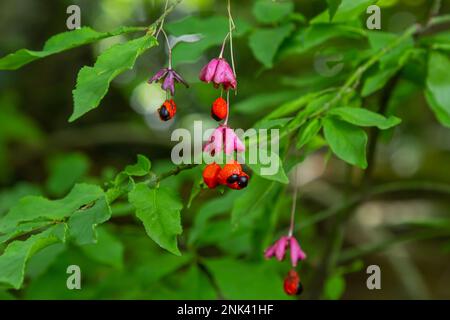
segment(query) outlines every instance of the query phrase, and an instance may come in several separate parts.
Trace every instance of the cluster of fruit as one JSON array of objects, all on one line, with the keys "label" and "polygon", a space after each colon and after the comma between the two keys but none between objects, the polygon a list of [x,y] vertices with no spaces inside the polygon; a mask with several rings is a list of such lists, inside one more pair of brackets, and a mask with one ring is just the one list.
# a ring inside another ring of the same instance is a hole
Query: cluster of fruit
[{"label": "cluster of fruit", "polygon": [[238,162],[234,160],[224,165],[222,169],[217,163],[213,163],[206,166],[203,172],[203,179],[208,188],[214,188],[219,185],[223,185],[228,187],[232,189],[239,190],[245,188],[247,185],[249,180],[249,176],[243,171],[242,167]]}]

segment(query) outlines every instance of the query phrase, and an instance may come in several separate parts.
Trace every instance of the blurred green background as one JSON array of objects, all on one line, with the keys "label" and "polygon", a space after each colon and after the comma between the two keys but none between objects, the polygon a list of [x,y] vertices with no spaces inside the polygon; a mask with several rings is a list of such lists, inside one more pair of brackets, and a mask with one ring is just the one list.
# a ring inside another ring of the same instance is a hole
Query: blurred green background
[{"label": "blurred green background", "polygon": [[[0,72],[0,217],[23,196],[34,194],[56,199],[65,195],[76,182],[84,181],[102,184],[142,153],[149,157],[156,173],[172,169],[170,132],[176,128],[191,128],[193,121],[202,120],[207,127],[216,125],[209,117],[211,103],[217,96],[217,90],[198,81],[199,69],[217,53],[226,30],[226,2],[222,0],[184,0],[166,20],[166,29],[169,35],[202,34],[202,40],[195,43],[180,43],[175,47],[174,60],[177,69],[192,86],[189,90],[178,85],[176,99],[178,111],[175,121],[162,124],[154,112],[160,104],[162,93],[157,86],[149,86],[145,81],[167,63],[164,45],[150,50],[139,59],[133,70],[126,72],[113,81],[109,92],[99,107],[74,123],[66,122],[72,111],[72,94],[78,70],[85,65],[93,65],[98,54],[125,36],[111,38],[38,61],[16,71]],[[0,286],[0,299],[286,299],[282,285],[290,262],[264,261],[263,250],[288,229],[292,186],[283,186],[253,175],[249,188],[239,192],[202,191],[188,209],[187,204],[193,187],[201,176],[201,168],[195,168],[163,181],[163,185],[181,194],[185,207],[182,212],[183,235],[179,239],[182,257],[174,256],[156,246],[133,215],[129,204],[119,202],[113,206],[113,219],[99,228],[99,243],[81,247],[58,244],[41,251],[30,260],[23,288],[19,291]],[[349,194],[356,194],[355,183],[362,173],[355,169],[350,180],[347,166],[322,148],[305,158],[301,152],[292,149],[285,164],[291,178],[297,173],[300,187],[297,215],[298,237],[308,257],[299,270],[305,286],[304,298],[349,299],[450,299],[450,265],[450,197],[434,190],[383,193],[356,205],[351,219],[341,224],[343,249],[337,257],[337,265],[327,274],[321,274],[323,263],[334,253],[328,249],[334,232],[335,216],[315,222],[314,217],[335,210]],[[234,128],[248,128],[274,108],[306,93],[341,85],[360,61],[372,53],[366,39],[334,33],[331,27],[316,35],[305,46],[298,43],[306,22],[327,9],[326,0],[293,1],[295,10],[285,15],[281,21],[271,22],[268,14],[255,12],[254,1],[231,1],[238,28],[234,41],[239,88],[237,97],[232,96],[230,121]],[[376,153],[372,176],[373,185],[409,180],[417,180],[450,185],[450,132],[438,123],[423,97],[423,71],[420,64],[410,63],[388,102],[390,112],[404,120],[399,127],[382,134]],[[49,36],[66,31],[67,7],[74,3],[81,7],[82,24],[104,32],[123,25],[147,26],[160,16],[165,2],[145,0],[48,1],[28,0],[1,0],[0,5],[0,57],[21,48],[40,49]],[[382,31],[400,33],[415,22],[425,22],[432,0],[386,0],[382,2]],[[251,42],[251,35],[260,27],[289,29],[272,59],[264,54],[271,51],[272,41]],[[344,68],[331,76],[318,72],[317,60],[338,55]],[[372,264],[380,266],[382,273],[382,290],[367,290],[365,269]],[[81,266],[82,290],[68,290],[66,268],[73,264]],[[233,210],[244,210],[245,214],[237,231],[232,228],[229,213]],[[381,93],[376,93],[363,100],[369,108],[378,105]],[[450,13],[450,2],[443,1],[441,13]],[[364,29],[365,12],[354,25]]]}]

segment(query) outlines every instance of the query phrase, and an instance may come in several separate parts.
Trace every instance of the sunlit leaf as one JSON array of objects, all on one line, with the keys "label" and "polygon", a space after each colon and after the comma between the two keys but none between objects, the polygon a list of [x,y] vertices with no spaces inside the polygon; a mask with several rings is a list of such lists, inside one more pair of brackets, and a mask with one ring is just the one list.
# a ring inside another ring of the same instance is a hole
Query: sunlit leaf
[{"label": "sunlit leaf", "polygon": [[254,5],[252,12],[259,22],[264,23],[272,23],[282,21],[287,16],[294,11],[294,6],[291,1],[287,1],[279,2],[281,1],[263,0],[257,0]]},{"label": "sunlit leaf", "polygon": [[340,107],[342,108],[335,108],[328,112],[328,115],[336,116],[345,121],[352,124],[359,126],[367,127],[374,126],[380,129],[385,130],[398,125],[402,120],[393,116],[385,117],[382,115],[363,108]]},{"label": "sunlit leaf", "polygon": [[323,120],[324,132],[325,137],[332,151],[341,159],[351,164],[359,167],[365,169],[367,165],[366,155],[367,135],[364,130],[340,120],[329,117]]},{"label": "sunlit leaf", "polygon": [[144,183],[139,183],[129,194],[129,201],[133,204],[136,209],[136,215],[143,223],[147,233],[158,245],[172,253],[177,255],[181,254],[178,248],[177,241],[177,236],[182,233],[182,229],[180,219],[180,212],[183,206],[177,197],[171,190],[163,188],[155,189],[151,189]]},{"label": "sunlit leaf", "polygon": [[292,31],[294,26],[291,24],[290,24],[275,28],[258,29],[252,33],[249,39],[249,45],[253,53],[257,60],[261,62],[266,68],[270,68],[273,66],[273,62],[279,48],[283,42],[289,35]]},{"label": "sunlit leaf", "polygon": [[108,49],[99,56],[93,67],[83,67],[78,74],[76,88],[73,92],[74,104],[74,110],[72,115],[69,120],[71,122],[79,118],[89,111],[97,107],[108,91],[110,83],[113,79],[123,72],[133,67],[137,58],[148,49],[156,45],[156,40],[153,36],[148,35],[125,43],[115,45]]},{"label": "sunlit leaf", "polygon": [[23,281],[25,272],[25,267],[28,260],[31,256],[40,250],[55,243],[60,242],[65,240],[65,227],[63,224],[59,224],[48,229],[38,234],[30,236],[27,240],[21,241],[18,240],[11,243],[8,246],[0,257],[0,283],[5,283],[10,285],[17,289],[20,287]]},{"label": "sunlit leaf", "polygon": [[0,70],[15,70],[35,60],[80,46],[88,44],[105,38],[127,33],[144,30],[142,28],[130,27],[121,27],[112,32],[98,32],[88,27],[82,27],[82,28],[58,34],[52,37],[46,42],[42,51],[35,51],[24,49],[19,50],[0,59]]},{"label": "sunlit leaf", "polygon": [[450,74],[448,71],[450,67],[450,59],[446,56],[437,52],[431,52],[429,57],[428,66],[428,73],[426,85],[427,85],[426,94],[427,100],[432,110],[441,124],[447,127],[450,127]]}]

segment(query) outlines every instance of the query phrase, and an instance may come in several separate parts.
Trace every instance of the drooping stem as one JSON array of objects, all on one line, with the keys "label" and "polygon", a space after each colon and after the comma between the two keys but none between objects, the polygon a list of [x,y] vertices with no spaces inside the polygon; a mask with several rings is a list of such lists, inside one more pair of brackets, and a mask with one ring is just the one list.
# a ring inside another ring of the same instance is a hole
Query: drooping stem
[{"label": "drooping stem", "polygon": [[221,49],[219,56],[219,58],[223,58],[224,48],[225,50],[226,40],[227,42],[229,35],[230,37],[230,32],[228,32],[223,41]]},{"label": "drooping stem", "polygon": [[[161,21],[160,26],[155,36],[157,38],[159,34],[162,30],[164,25],[165,19],[166,16],[164,14],[163,17]],[[166,0],[164,11],[165,12],[167,12],[168,4],[169,4],[169,0]]]},{"label": "drooping stem", "polygon": [[229,25],[230,45],[230,52],[232,65],[234,76],[237,77],[236,72],[234,59],[233,42],[233,34],[232,34],[236,27],[231,13],[231,0],[228,0],[228,6],[227,6],[229,18]]},{"label": "drooping stem", "polygon": [[168,68],[171,69],[172,69],[172,49],[167,35],[163,28],[161,31],[163,34],[165,38],[168,49],[169,60],[168,64]]},{"label": "drooping stem", "polygon": [[291,211],[290,226],[288,234],[289,237],[292,237],[295,227],[295,218],[296,206],[298,189],[297,178],[297,172],[295,169],[293,183],[294,187],[292,204]]},{"label": "drooping stem", "polygon": [[226,91],[227,95],[227,99],[226,102],[227,108],[227,112],[226,117],[224,123],[225,127],[228,123],[229,115],[229,110],[230,112],[229,107],[230,100],[229,97],[229,90]]},{"label": "drooping stem", "polygon": [[163,13],[155,22],[150,25],[148,29],[148,33],[154,35],[156,34],[156,29],[165,19],[183,0],[177,0],[176,2],[171,5],[167,7]]}]

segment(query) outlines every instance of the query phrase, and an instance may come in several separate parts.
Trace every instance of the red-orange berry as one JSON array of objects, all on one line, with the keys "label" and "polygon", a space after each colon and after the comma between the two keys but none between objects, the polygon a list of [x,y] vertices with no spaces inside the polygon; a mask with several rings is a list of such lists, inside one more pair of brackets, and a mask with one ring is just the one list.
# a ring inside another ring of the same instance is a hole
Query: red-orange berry
[{"label": "red-orange berry", "polygon": [[237,161],[233,160],[225,165],[220,171],[218,175],[218,180],[219,184],[226,185],[230,186],[229,185],[231,184],[227,183],[227,179],[231,178],[231,176],[236,175],[239,177],[242,173],[242,168],[240,164]]},{"label": "red-orange berry", "polygon": [[298,274],[295,270],[290,270],[284,281],[284,291],[289,295],[300,295],[303,291],[303,287]]},{"label": "red-orange berry", "polygon": [[167,121],[171,119],[175,116],[176,112],[176,106],[175,102],[171,99],[170,100],[166,100],[161,107],[157,110],[160,118],[163,121]]},{"label": "red-orange berry", "polygon": [[227,103],[223,98],[219,97],[214,102],[212,106],[211,113],[212,118],[216,120],[216,121],[220,121],[224,120],[227,116],[228,111],[227,104]]},{"label": "red-orange berry", "polygon": [[213,163],[206,166],[203,172],[203,179],[208,188],[215,188],[218,184],[218,175],[221,170],[221,168],[218,164],[214,163]]}]

